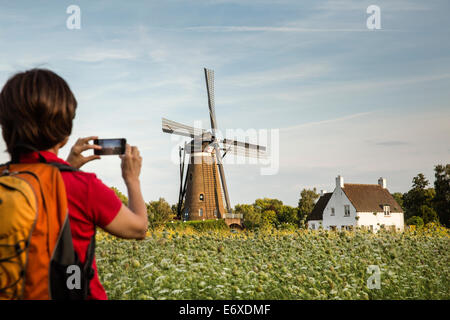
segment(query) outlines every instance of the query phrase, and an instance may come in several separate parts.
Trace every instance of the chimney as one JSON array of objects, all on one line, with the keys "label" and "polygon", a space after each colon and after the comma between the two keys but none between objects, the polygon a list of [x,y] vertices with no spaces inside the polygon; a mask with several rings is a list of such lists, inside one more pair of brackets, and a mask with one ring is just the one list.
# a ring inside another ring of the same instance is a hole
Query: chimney
[{"label": "chimney", "polygon": [[338,187],[343,188],[344,186],[344,178],[342,176],[338,175],[336,178],[336,187]]},{"label": "chimney", "polygon": [[387,185],[386,183],[386,179],[381,177],[378,179],[378,184],[384,189],[386,189]]},{"label": "chimney", "polygon": [[321,190],[320,193],[321,198],[323,196],[324,196],[327,191],[326,190]]}]

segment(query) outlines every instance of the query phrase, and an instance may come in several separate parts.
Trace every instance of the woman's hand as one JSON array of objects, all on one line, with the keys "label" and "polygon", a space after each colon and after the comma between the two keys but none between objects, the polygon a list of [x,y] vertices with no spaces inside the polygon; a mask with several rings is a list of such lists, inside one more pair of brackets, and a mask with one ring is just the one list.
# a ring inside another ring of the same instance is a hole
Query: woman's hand
[{"label": "woman's hand", "polygon": [[121,165],[122,171],[122,176],[126,184],[135,183],[137,182],[139,185],[139,177],[141,169],[142,163],[142,158],[137,147],[126,144],[125,153],[119,156],[122,161]]},{"label": "woman's hand", "polygon": [[148,225],[148,219],[147,208],[142,195],[139,178],[142,164],[142,158],[137,147],[126,144],[125,153],[120,155],[121,161],[122,175],[128,190],[128,207],[123,205],[122,206],[117,215],[104,229],[108,232],[119,237],[130,239],[143,239],[145,238]]},{"label": "woman's hand", "polygon": [[86,157],[82,155],[82,152],[91,149],[101,149],[102,147],[98,145],[93,144],[89,144],[89,141],[99,138],[95,136],[89,136],[91,137],[82,138],[78,139],[76,143],[72,147],[69,155],[66,160],[71,166],[78,169],[82,166],[88,162],[93,160],[100,159],[100,155],[92,155]]}]

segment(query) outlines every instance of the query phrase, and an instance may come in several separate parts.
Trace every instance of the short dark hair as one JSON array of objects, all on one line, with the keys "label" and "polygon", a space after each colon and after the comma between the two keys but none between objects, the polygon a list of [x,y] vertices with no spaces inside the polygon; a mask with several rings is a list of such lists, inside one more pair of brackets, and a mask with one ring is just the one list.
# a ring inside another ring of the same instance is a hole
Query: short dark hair
[{"label": "short dark hair", "polygon": [[8,153],[13,157],[20,150],[15,147],[19,144],[27,144],[38,150],[47,150],[61,142],[71,134],[73,121],[76,112],[77,102],[73,94],[65,80],[52,71],[44,69],[32,69],[24,72],[20,72],[9,78],[0,93],[0,123],[4,140],[6,144]]}]

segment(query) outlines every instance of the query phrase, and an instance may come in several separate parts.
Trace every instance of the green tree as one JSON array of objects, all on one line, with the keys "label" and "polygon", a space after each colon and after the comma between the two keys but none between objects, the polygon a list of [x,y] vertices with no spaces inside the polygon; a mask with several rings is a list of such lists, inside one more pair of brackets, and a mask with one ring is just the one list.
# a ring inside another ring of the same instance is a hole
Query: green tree
[{"label": "green tree", "polygon": [[111,188],[115,193],[121,201],[125,206],[128,206],[128,200],[127,196],[126,196],[115,187],[111,187]]},{"label": "green tree", "polygon": [[254,205],[255,209],[260,212],[271,210],[275,212],[279,212],[283,206],[283,202],[277,199],[265,198],[261,199],[256,199]]},{"label": "green tree", "polygon": [[422,205],[419,209],[419,216],[422,217],[424,224],[426,224],[432,222],[439,222],[439,218],[436,212],[433,208],[426,205]]},{"label": "green tree", "polygon": [[424,175],[425,174],[420,173],[415,177],[413,179],[413,188],[424,189],[429,185],[429,182]]},{"label": "green tree", "polygon": [[277,219],[277,213],[273,210],[265,210],[265,211],[261,213],[262,223],[263,226],[272,227],[276,226],[278,222]]},{"label": "green tree", "polygon": [[300,198],[298,204],[298,220],[300,224],[304,226],[307,217],[312,211],[315,205],[316,200],[319,198],[319,193],[318,195],[315,188],[311,190],[309,189],[304,189],[301,191]]},{"label": "green tree", "polygon": [[298,225],[299,220],[298,219],[298,208],[294,208],[290,206],[284,205],[281,208],[280,212],[277,213],[277,219],[279,223],[286,223],[294,225]]},{"label": "green tree", "polygon": [[433,203],[441,224],[447,226],[445,227],[450,227],[450,164],[440,165],[435,166],[435,181],[434,186],[436,194],[433,200]]},{"label": "green tree", "polygon": [[243,224],[245,228],[250,229],[254,229],[260,227],[261,223],[261,213],[256,211],[255,207],[253,205],[243,204],[237,204],[234,211],[237,213],[243,214]]},{"label": "green tree", "polygon": [[152,201],[147,204],[147,211],[149,219],[149,226],[153,228],[161,225],[167,222],[173,218],[173,214],[172,209],[169,203],[163,198],[158,198],[160,199],[156,201]]},{"label": "green tree", "polygon": [[405,193],[403,197],[403,202],[405,213],[405,219],[408,219],[413,216],[419,216],[423,218],[421,215],[422,212],[429,212],[425,209],[421,207],[426,206],[433,209],[433,199],[435,195],[435,192],[434,188],[427,188],[429,182],[421,172],[420,174],[413,178],[412,189]]},{"label": "green tree", "polygon": [[283,202],[277,199],[265,198],[260,199],[256,199],[252,205],[244,204],[239,204],[235,206],[234,211],[237,213],[242,213],[244,218],[244,228],[253,229],[263,227],[276,227],[282,224],[286,227],[286,223],[295,227],[298,223],[298,218],[297,209],[283,204]]},{"label": "green tree", "polygon": [[277,199],[265,198],[261,199],[256,199],[253,205],[256,212],[260,213],[261,219],[260,226],[269,227],[274,227],[279,224],[278,218],[278,214],[282,211],[283,206],[283,202]]},{"label": "green tree", "polygon": [[404,205],[403,194],[399,192],[396,192],[392,194],[393,197],[403,210],[405,210],[404,207]]}]

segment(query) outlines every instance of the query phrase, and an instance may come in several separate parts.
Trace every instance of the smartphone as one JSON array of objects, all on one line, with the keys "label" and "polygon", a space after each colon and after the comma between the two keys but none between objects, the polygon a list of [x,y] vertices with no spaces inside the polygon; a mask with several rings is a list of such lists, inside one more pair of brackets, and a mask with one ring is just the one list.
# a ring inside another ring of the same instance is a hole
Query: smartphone
[{"label": "smartphone", "polygon": [[118,155],[123,154],[125,153],[126,139],[124,138],[119,138],[115,139],[95,139],[93,143],[102,147],[102,149],[98,150],[94,149],[94,154],[97,155]]}]

